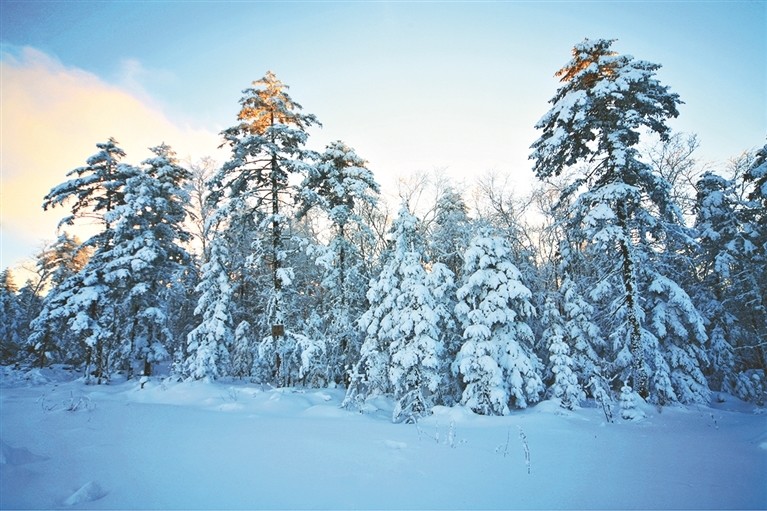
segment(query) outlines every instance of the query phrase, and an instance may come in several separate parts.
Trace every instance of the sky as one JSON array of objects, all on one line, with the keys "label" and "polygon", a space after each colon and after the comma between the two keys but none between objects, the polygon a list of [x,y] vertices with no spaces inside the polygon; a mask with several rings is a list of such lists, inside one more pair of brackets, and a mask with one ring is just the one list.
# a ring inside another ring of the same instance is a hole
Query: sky
[{"label": "sky", "polygon": [[764,145],[767,126],[767,1],[674,1],[344,2],[160,1],[1,1],[0,6],[0,269],[17,265],[56,237],[56,224],[67,212],[61,208],[42,212],[42,197],[97,150],[96,144],[114,136],[127,154],[126,162],[139,163],[150,155],[147,148],[168,142],[184,161],[210,156],[223,163],[228,155],[220,146],[220,131],[235,124],[242,90],[271,70],[290,88],[291,97],[322,121],[323,129],[312,129],[309,147],[320,151],[329,141],[341,139],[363,156],[387,193],[394,193],[397,179],[414,173],[440,171],[465,188],[476,177],[493,171],[507,178],[520,194],[529,189],[534,180],[529,148],[539,135],[533,127],[546,111],[559,83],[553,74],[569,61],[572,46],[585,38],[615,38],[614,50],[662,65],[657,77],[681,96],[680,116],[669,123],[675,131],[697,134],[701,143],[697,158],[716,167],[743,152]]}]

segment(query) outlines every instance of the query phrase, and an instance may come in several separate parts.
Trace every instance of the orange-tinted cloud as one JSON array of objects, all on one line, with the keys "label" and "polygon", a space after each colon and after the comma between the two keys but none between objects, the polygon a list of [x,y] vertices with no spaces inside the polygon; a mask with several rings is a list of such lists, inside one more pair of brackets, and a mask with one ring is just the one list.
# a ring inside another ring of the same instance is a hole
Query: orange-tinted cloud
[{"label": "orange-tinted cloud", "polygon": [[31,48],[24,48],[15,56],[4,55],[0,63],[0,79],[2,83],[2,110],[0,116],[0,156],[1,174],[0,227],[2,231],[2,267],[15,265],[20,258],[31,256],[44,240],[55,239],[57,225],[66,210],[56,209],[43,212],[41,205],[44,196],[51,188],[67,179],[66,172],[85,164],[85,160],[97,151],[95,144],[114,136],[127,154],[126,162],[137,164],[150,155],[148,148],[164,142],[172,146],[181,158],[218,157],[217,150],[220,138],[215,132],[176,125],[160,111],[123,89],[107,83],[95,75],[79,69],[67,67],[44,53]]}]

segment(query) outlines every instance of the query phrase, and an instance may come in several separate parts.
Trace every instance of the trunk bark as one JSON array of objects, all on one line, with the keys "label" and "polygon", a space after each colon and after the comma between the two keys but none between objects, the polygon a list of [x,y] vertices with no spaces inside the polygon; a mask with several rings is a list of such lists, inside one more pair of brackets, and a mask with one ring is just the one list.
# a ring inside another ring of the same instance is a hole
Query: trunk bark
[{"label": "trunk bark", "polygon": [[648,376],[644,359],[638,298],[638,294],[633,253],[629,229],[626,224],[626,217],[625,204],[618,205],[617,217],[623,236],[619,243],[621,252],[622,276],[625,293],[629,341],[629,347],[632,357],[632,386],[641,397],[646,399],[649,394]]}]

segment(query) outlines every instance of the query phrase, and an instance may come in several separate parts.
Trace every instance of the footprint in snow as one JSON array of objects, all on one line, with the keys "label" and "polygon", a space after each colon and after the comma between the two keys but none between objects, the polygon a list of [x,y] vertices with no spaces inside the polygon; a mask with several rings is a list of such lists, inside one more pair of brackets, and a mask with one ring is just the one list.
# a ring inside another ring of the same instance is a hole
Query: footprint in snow
[{"label": "footprint in snow", "polygon": [[84,485],[64,501],[65,506],[73,506],[84,503],[99,500],[107,494],[98,483],[94,481],[90,481]]},{"label": "footprint in snow", "polygon": [[12,447],[4,442],[0,442],[0,465],[21,465],[45,460],[49,459],[47,457],[38,455],[31,452],[26,448],[23,447],[17,448]]}]

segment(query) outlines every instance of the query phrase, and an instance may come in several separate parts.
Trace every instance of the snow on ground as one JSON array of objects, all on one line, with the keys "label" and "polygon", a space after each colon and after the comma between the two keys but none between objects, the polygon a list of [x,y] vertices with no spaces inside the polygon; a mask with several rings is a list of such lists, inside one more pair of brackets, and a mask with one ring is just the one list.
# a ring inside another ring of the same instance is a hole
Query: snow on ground
[{"label": "snow on ground", "polygon": [[767,508],[767,412],[727,396],[709,408],[642,408],[647,417],[639,422],[607,422],[601,409],[589,407],[567,413],[550,401],[505,417],[481,417],[461,407],[437,407],[434,414],[416,424],[391,424],[392,401],[383,398],[373,401],[364,414],[341,410],[342,389],[272,389],[240,382],[212,383],[152,380],[119,382],[101,386],[87,386],[61,369],[20,372],[3,367],[0,388],[0,508],[157,509],[571,509]]}]

